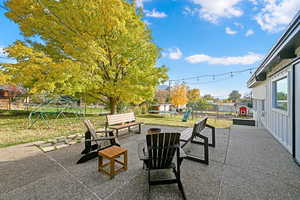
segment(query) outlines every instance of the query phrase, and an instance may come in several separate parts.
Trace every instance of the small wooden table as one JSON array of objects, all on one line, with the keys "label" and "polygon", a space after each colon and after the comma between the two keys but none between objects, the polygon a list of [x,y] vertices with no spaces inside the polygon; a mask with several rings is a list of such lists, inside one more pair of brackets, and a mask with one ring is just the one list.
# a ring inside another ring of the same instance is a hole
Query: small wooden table
[{"label": "small wooden table", "polygon": [[[101,171],[110,176],[111,180],[115,175],[115,174],[121,170],[125,170],[126,171],[128,167],[128,157],[127,150],[121,147],[117,146],[113,146],[108,148],[107,148],[98,152],[99,158],[98,167],[98,171]],[[122,167],[121,168],[115,169],[115,163],[118,163],[122,165]],[[123,162],[118,160],[116,159],[121,156],[122,154],[124,159]],[[105,170],[106,165],[107,166],[110,165],[110,169],[109,172]],[[103,158],[107,159],[110,161],[104,164],[103,162]]]}]

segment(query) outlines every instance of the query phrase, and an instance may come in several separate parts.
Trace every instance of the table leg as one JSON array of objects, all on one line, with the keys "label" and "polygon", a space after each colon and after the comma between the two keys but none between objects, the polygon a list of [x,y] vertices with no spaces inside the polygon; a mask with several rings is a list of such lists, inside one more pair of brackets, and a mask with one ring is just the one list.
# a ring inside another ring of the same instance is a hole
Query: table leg
[{"label": "table leg", "polygon": [[110,160],[110,173],[111,179],[114,178],[115,172],[115,162],[114,158]]},{"label": "table leg", "polygon": [[124,153],[124,169],[127,170],[128,168],[128,155],[126,150]]},{"label": "table leg", "polygon": [[98,171],[101,171],[101,169],[103,165],[103,157],[102,156],[98,156]]}]

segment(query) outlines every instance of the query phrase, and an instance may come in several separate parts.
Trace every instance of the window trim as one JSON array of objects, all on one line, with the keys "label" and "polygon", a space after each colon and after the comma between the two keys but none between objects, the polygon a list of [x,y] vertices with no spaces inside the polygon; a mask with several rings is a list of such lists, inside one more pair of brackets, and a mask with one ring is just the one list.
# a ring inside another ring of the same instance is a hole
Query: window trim
[{"label": "window trim", "polygon": [[[285,73],[275,78],[271,81],[272,93],[272,110],[280,113],[286,115],[288,115],[290,107],[289,102],[290,89],[289,82],[289,74],[287,73]],[[287,79],[287,108],[286,110],[276,107],[276,86],[275,88],[276,82],[277,82],[284,79]]]}]

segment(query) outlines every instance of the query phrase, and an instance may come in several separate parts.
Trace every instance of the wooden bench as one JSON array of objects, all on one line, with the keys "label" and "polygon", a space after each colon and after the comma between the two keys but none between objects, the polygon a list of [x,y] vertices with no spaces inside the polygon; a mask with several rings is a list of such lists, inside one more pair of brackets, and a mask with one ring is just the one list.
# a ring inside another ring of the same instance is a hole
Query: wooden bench
[{"label": "wooden bench", "polygon": [[[202,159],[196,156],[189,154],[187,154],[186,159],[187,159],[207,164],[209,164],[209,151],[208,147],[211,146],[211,147],[215,147],[215,127],[211,126],[207,124],[207,118],[204,119],[196,123],[195,124],[193,128],[188,128],[182,131],[181,133],[180,140],[180,144],[181,148],[182,148],[187,145],[187,144],[192,143],[203,145],[204,149],[204,159]],[[202,132],[206,127],[210,128],[212,131],[212,141],[213,142],[209,143],[208,137],[205,136],[201,134],[201,130]],[[195,140],[199,137],[202,141]]]},{"label": "wooden bench", "polygon": [[134,113],[126,113],[122,114],[106,115],[106,129],[109,128],[115,130],[116,130],[116,134],[118,137],[118,133],[120,129],[128,128],[129,133],[130,132],[130,128],[134,126],[139,126],[139,133],[141,133],[141,125],[144,123],[140,122],[137,122],[135,117]]}]

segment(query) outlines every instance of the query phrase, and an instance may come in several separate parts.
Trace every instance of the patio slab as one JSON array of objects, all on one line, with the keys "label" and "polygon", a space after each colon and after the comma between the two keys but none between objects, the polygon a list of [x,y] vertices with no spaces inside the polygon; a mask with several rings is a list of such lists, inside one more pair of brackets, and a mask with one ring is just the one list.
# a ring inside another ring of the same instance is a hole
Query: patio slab
[{"label": "patio slab", "polygon": [[[174,200],[183,199],[177,185],[151,186],[150,193],[145,172],[142,168],[142,162],[138,161],[137,149],[138,143],[145,141],[145,134],[150,126],[144,125],[141,134],[124,135],[120,139],[121,146],[128,149],[128,170],[120,173],[112,180],[107,176],[97,171],[97,159],[78,165],[76,163],[80,157],[80,153],[83,148],[83,144],[75,144],[69,147],[45,153],[32,146],[25,145],[0,149],[0,199],[96,199],[101,200],[138,199],[154,199],[161,200],[170,199]],[[188,200],[204,200],[265,199],[282,199],[293,200],[300,199],[300,168],[293,162],[290,154],[271,136],[263,129],[259,129],[239,126],[235,126],[230,129],[216,129],[216,148],[210,148],[210,162],[209,166],[188,160],[184,160],[182,167],[182,180]],[[177,132],[185,129],[181,127],[155,126],[166,132]],[[192,144],[191,151],[195,154],[203,155],[203,147]],[[157,171],[152,177],[173,176],[169,171]],[[209,136],[209,128],[203,132]],[[17,152],[21,152],[18,156]]]}]

